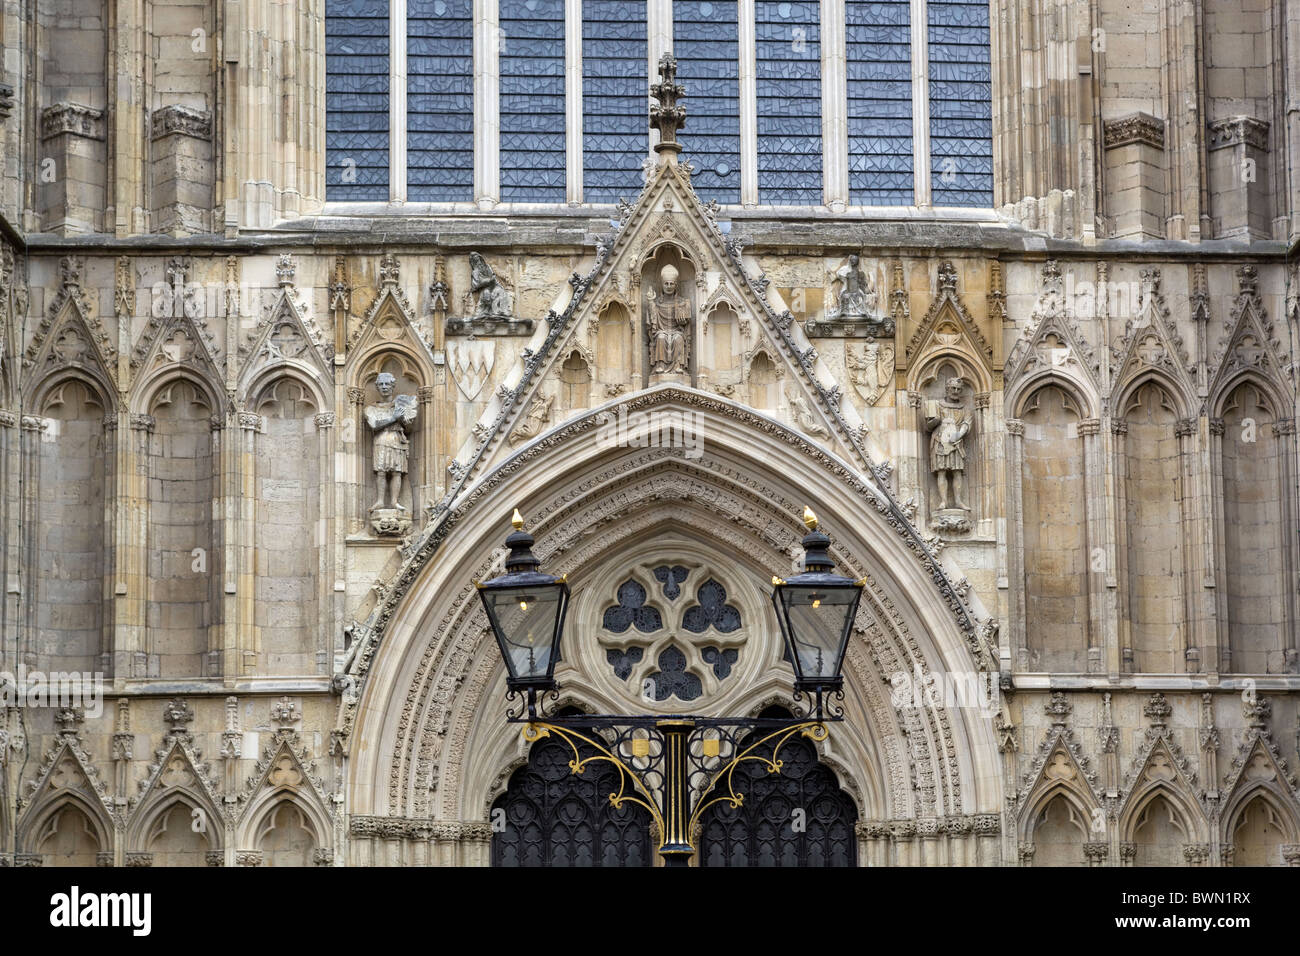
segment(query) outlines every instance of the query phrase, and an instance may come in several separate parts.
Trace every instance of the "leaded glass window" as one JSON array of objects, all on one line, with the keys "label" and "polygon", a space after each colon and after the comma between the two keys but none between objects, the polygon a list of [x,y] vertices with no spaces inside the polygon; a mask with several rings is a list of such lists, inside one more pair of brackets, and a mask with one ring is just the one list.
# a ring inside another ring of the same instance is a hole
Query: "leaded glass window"
[{"label": "leaded glass window", "polygon": [[674,50],[678,65],[678,81],[686,87],[687,125],[679,137],[684,145],[684,157],[693,164],[692,184],[703,200],[732,204],[740,203],[741,171],[738,4],[727,0],[673,0]]},{"label": "leaded glass window", "polygon": [[653,569],[653,574],[656,580],[662,583],[664,596],[670,600],[675,600],[680,596],[681,590],[680,586],[690,575],[689,569],[679,565],[662,565]]},{"label": "leaded glass window", "polygon": [[[664,13],[663,0],[582,0],[580,36],[566,39],[566,0],[497,0],[498,23],[474,18],[473,0],[405,0],[406,25],[392,23],[392,0],[326,0],[326,199],[384,202],[393,196],[426,202],[502,201],[563,203],[580,190],[585,203],[612,203],[639,193],[650,134],[647,113],[654,64],[649,62],[648,25]],[[924,42],[912,42],[912,0],[844,0],[844,21],[820,23],[820,0],[753,0],[754,30],[741,29],[738,0],[672,0],[673,43],[689,116],[680,138],[700,197],[721,203],[903,205],[924,197],[931,205],[989,207],[993,203],[990,36],[988,6],[981,0],[927,0]],[[845,123],[822,134],[822,41],[845,44]],[[488,52],[479,68],[496,71],[497,102],[476,102],[475,48]],[[823,182],[824,150],[847,157],[847,181]],[[390,91],[397,82],[407,83],[407,110],[390,115]],[[581,91],[583,122],[569,130],[567,97]],[[582,183],[567,183],[568,159],[581,148]],[[407,168],[390,169],[392,144],[406,142]],[[476,136],[476,125],[495,116],[500,129]],[[752,87],[741,83],[742,65],[753,62]],[[581,87],[568,85],[569,67],[580,69]],[[753,94],[755,116],[741,115]],[[914,129],[918,109],[930,119]]]},{"label": "leaded glass window", "polygon": [[653,689],[653,696],[656,701],[662,702],[673,696],[684,702],[694,701],[702,695],[702,684],[699,677],[688,671],[686,655],[677,647],[670,645],[661,652],[658,658],[659,670],[651,675],[648,679]]},{"label": "leaded glass window", "polygon": [[565,23],[564,0],[500,0],[500,90],[499,95],[501,200],[508,202],[564,202],[565,196]]},{"label": "leaded glass window", "polygon": [[992,206],[991,74],[988,3],[969,0],[928,0],[929,95],[932,204],[937,205],[966,206]]},{"label": "leaded glass window", "polygon": [[618,588],[618,604],[604,611],[603,622],[604,628],[614,633],[622,633],[633,627],[644,633],[649,633],[659,630],[663,625],[659,611],[652,607],[646,605],[647,594],[645,588],[630,578]]},{"label": "leaded glass window", "polygon": [[737,630],[741,627],[741,611],[727,603],[727,596],[725,588],[711,577],[698,589],[697,598],[699,603],[687,609],[683,617],[683,628],[693,633],[703,633],[711,627],[725,634]]},{"label": "leaded glass window", "polygon": [[846,0],[847,111],[850,202],[856,205],[911,205],[914,200],[910,0]]},{"label": "leaded glass window", "polygon": [[822,205],[821,54],[818,0],[755,0],[757,120],[757,178],[760,204]]},{"label": "leaded glass window", "polygon": [[387,0],[326,0],[326,193],[329,200],[352,201],[387,201],[389,197],[389,11]]},{"label": "leaded glass window", "polygon": [[408,81],[407,146],[408,152],[407,197],[416,201],[466,201],[473,200],[474,136],[472,0],[407,0],[407,59]]},{"label": "leaded glass window", "polygon": [[584,200],[593,203],[615,203],[621,198],[633,199],[642,186],[642,164],[648,154],[648,89],[647,8],[644,0],[583,0],[582,85],[583,108]]}]

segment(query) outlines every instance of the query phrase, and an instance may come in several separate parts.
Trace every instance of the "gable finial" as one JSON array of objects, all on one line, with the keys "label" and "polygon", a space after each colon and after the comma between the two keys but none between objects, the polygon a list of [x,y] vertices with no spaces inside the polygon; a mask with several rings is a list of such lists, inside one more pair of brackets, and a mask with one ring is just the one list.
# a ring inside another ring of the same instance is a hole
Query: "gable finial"
[{"label": "gable finial", "polygon": [[650,126],[660,132],[660,142],[655,145],[655,151],[674,161],[681,148],[676,133],[685,126],[686,110],[677,100],[685,97],[685,87],[676,82],[677,59],[671,54],[666,52],[659,61],[660,82],[651,86],[650,93],[659,103],[650,107]]}]

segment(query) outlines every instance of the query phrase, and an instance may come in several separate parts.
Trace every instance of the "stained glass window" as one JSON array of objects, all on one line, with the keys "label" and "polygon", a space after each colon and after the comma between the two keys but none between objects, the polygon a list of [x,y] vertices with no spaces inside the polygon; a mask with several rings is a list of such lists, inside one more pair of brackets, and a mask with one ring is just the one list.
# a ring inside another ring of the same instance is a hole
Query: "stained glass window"
[{"label": "stained glass window", "polygon": [[389,193],[389,0],[326,0],[326,192],[330,201],[388,201]]},{"label": "stained glass window", "polygon": [[732,204],[739,204],[741,182],[738,12],[735,0],[673,0],[674,52],[678,65],[678,81],[686,87],[687,122],[679,137],[684,144],[683,157],[693,164],[692,184],[702,199]]},{"label": "stained glass window", "polygon": [[634,580],[629,579],[619,586],[617,594],[619,604],[604,610],[603,625],[605,629],[615,633],[623,633],[631,626],[644,633],[650,633],[662,628],[662,619],[657,609],[646,605],[647,594],[644,588]]},{"label": "stained glass window", "polygon": [[699,698],[703,692],[701,679],[687,670],[687,662],[685,654],[675,646],[669,645],[660,654],[658,658],[659,671],[652,674],[648,679],[653,687],[653,696],[656,701],[665,701],[672,695],[683,701],[691,701]]},{"label": "stained glass window", "polygon": [[634,666],[642,660],[644,649],[640,647],[630,647],[625,649],[611,648],[606,650],[606,659],[611,666],[616,677],[621,680],[626,681],[630,675]]},{"label": "stained glass window", "polygon": [[653,569],[653,575],[663,586],[663,594],[670,600],[675,600],[680,596],[681,590],[680,586],[689,576],[689,569],[679,565],[662,565]]},{"label": "stained glass window", "polygon": [[563,0],[499,0],[500,47],[500,195],[503,202],[564,202],[566,197],[565,166],[565,16]]},{"label": "stained glass window", "polygon": [[846,0],[847,111],[850,202],[857,205],[907,205],[914,202],[911,56],[909,0]]},{"label": "stained glass window", "polygon": [[755,0],[758,167],[759,202],[766,204],[822,205],[821,67],[819,4],[816,0]]},{"label": "stained glass window", "polygon": [[474,137],[472,0],[408,0],[407,25],[408,116],[407,148],[408,152],[407,197],[415,201],[468,201],[473,199]]},{"label": "stained glass window", "polygon": [[928,0],[929,93],[932,196],[933,205],[970,206],[992,206],[992,188],[991,78],[988,3],[969,0]]},{"label": "stained glass window", "polygon": [[683,628],[691,633],[703,633],[711,627],[723,633],[729,633],[741,627],[741,615],[737,608],[728,604],[726,591],[715,579],[709,578],[699,589],[697,593],[698,604],[688,608],[683,617]]},{"label": "stained glass window", "polygon": [[582,19],[584,198],[587,203],[613,203],[624,197],[631,201],[642,187],[642,164],[648,154],[648,84],[647,13],[645,0],[582,0]]}]

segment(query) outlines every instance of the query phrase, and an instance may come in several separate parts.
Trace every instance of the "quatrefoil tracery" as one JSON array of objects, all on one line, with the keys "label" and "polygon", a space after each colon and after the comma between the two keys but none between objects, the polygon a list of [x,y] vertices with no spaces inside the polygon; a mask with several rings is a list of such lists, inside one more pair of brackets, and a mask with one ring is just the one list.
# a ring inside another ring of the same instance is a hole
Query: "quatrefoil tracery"
[{"label": "quatrefoil tracery", "polygon": [[700,566],[671,562],[657,562],[635,569],[617,586],[615,599],[602,610],[599,640],[612,675],[640,698],[654,702],[691,701],[718,690],[721,682],[730,677],[747,637],[740,608],[728,602],[727,589],[714,573]]}]

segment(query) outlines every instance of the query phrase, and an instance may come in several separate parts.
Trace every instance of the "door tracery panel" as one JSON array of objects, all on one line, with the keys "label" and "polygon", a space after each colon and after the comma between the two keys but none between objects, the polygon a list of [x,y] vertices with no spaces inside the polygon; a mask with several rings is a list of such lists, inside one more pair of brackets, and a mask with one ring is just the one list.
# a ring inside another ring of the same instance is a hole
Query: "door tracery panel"
[{"label": "door tracery panel", "polygon": [[[507,790],[492,805],[491,865],[495,867],[550,866],[649,866],[653,860],[649,814],[644,808],[628,803],[617,809],[610,804],[609,795],[619,789],[619,771],[600,760],[587,765],[583,775],[572,774],[569,764],[574,755],[568,743],[548,736],[532,745],[526,765],[512,773]],[[583,759],[595,753],[584,747]]]},{"label": "door tracery panel", "polygon": [[[746,795],[738,808],[723,800],[708,807],[700,817],[699,866],[769,866],[844,867],[857,866],[857,808],[851,797],[840,787],[834,771],[821,762],[812,743],[801,737],[792,737],[781,746],[775,758],[782,762],[780,773],[770,773],[764,760],[748,760],[738,765],[732,782],[736,793]],[[770,744],[756,751],[765,759],[774,758]],[[767,712],[763,716],[789,716],[783,712]],[[706,800],[722,795],[716,790]]]}]

